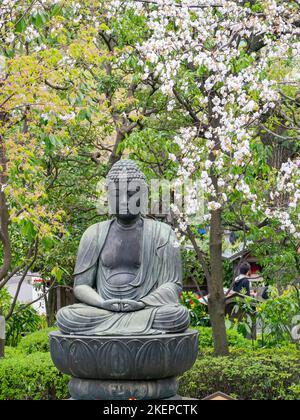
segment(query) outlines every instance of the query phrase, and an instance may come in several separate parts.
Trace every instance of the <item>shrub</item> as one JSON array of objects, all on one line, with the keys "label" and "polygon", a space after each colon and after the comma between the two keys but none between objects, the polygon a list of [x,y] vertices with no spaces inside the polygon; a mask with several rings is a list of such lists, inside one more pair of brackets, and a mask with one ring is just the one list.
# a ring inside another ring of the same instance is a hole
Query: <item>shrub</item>
[{"label": "shrub", "polygon": [[64,399],[68,398],[68,376],[62,374],[54,367],[49,353],[35,353],[30,355],[18,354],[16,350],[16,354],[12,354],[7,358],[0,360],[0,400],[43,400]]},{"label": "shrub", "polygon": [[183,292],[181,296],[181,303],[185,306],[186,306],[189,311],[191,320],[191,326],[194,327],[202,326],[206,326],[210,324],[209,320],[209,316],[207,311],[207,307],[201,303],[200,298],[198,295],[192,292]]},{"label": "shrub", "polygon": [[20,350],[16,347],[13,347],[5,346],[5,359],[11,358],[15,357],[20,354]]},{"label": "shrub", "polygon": [[[228,329],[227,334],[228,342],[230,347],[241,348],[252,348],[252,341],[248,340],[240,333],[233,329]],[[207,327],[196,327],[192,329],[198,330],[200,334],[199,339],[199,345],[200,351],[209,348],[213,348],[213,342],[212,329]]]},{"label": "shrub", "polygon": [[[16,347],[22,338],[23,334],[30,333],[38,330],[41,326],[42,322],[41,318],[38,313],[34,308],[30,307],[24,307],[24,305],[17,303],[15,307],[15,314],[10,317],[6,324],[6,345]],[[0,289],[0,308],[2,311],[5,317],[9,311],[12,299],[12,298],[6,288]]]},{"label": "shrub", "polygon": [[[40,327],[40,317],[38,313],[35,309],[31,307],[27,307],[14,315],[9,319],[6,325],[6,344],[15,347],[18,345],[24,334],[31,333],[37,331]],[[21,310],[21,305],[17,304],[15,308]]]},{"label": "shrub", "polygon": [[296,385],[293,385],[290,389],[295,395],[297,400],[300,400],[300,384]]},{"label": "shrub", "polygon": [[[291,287],[288,288],[281,294],[276,287],[272,287],[269,291],[270,298],[269,299],[258,304],[253,309],[253,301],[249,298],[241,302],[242,301],[237,300],[236,308],[239,308],[247,314],[239,324],[238,328],[245,331],[249,335],[253,326],[253,322],[259,322],[261,332],[257,344],[262,347],[267,347],[272,348],[285,346],[289,343],[294,343],[290,332],[294,317],[299,314],[299,304],[297,292]],[[250,316],[255,314],[257,317]]]},{"label": "shrub", "polygon": [[184,281],[184,285],[194,284],[199,286],[205,284],[205,275],[202,266],[199,261],[196,254],[193,250],[189,250],[183,249],[181,253],[182,257],[183,275]]},{"label": "shrub", "polygon": [[245,400],[291,400],[300,399],[300,353],[290,348],[285,350],[277,350],[261,349],[257,351],[245,350],[242,352],[237,352],[229,357],[222,357],[218,358],[208,355],[199,358],[192,369],[180,378],[180,393],[185,396],[201,399],[218,391],[224,392],[238,399]]},{"label": "shrub", "polygon": [[58,328],[49,328],[43,330],[32,333],[28,335],[21,339],[21,341],[18,346],[18,348],[22,352],[26,354],[31,354],[37,352],[41,352],[45,353],[50,351],[48,333],[55,330]]},{"label": "shrub", "polygon": [[0,308],[2,311],[4,315],[8,312],[10,307],[11,301],[11,296],[6,288],[2,288],[1,290],[0,288]]}]

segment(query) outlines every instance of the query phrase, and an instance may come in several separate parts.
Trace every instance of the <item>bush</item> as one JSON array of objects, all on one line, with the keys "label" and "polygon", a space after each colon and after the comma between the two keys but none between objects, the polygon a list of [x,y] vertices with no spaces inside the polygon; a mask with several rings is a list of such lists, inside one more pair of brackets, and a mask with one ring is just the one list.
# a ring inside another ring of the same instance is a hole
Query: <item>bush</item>
[{"label": "bush", "polygon": [[244,331],[246,334],[250,334],[253,327],[253,322],[259,323],[261,332],[258,338],[259,338],[256,344],[261,347],[275,348],[276,347],[284,347],[290,343],[294,343],[290,331],[295,316],[299,315],[299,307],[298,296],[294,288],[290,287],[286,289],[283,293],[280,293],[276,287],[269,288],[270,299],[256,304],[254,309],[252,299],[248,298],[242,301],[237,300],[236,308],[240,308],[241,311],[245,313],[244,319],[239,322],[238,327],[240,331]]},{"label": "bush", "polygon": [[182,259],[184,285],[190,285],[191,283],[200,286],[205,284],[205,275],[201,264],[200,263],[194,250],[189,250],[183,249],[181,253]]},{"label": "bush", "polygon": [[[228,330],[227,334],[231,350],[231,356],[217,358],[212,355],[213,350],[212,345],[213,341],[211,328],[199,327],[195,328],[200,332],[200,355],[193,368],[180,378],[180,393],[184,396],[201,399],[217,391],[222,391],[238,399],[247,400],[300,400],[300,354],[294,345],[281,349],[261,349],[251,350],[252,343],[234,330]],[[6,358],[0,361],[0,400],[33,400],[66,399],[68,395],[68,386],[69,377],[60,373],[54,366],[50,358],[48,335],[54,329],[50,328],[29,335],[23,338],[17,348],[6,347]]]},{"label": "bush", "polygon": [[50,351],[48,334],[52,331],[57,330],[57,328],[50,328],[39,331],[38,331],[28,335],[21,339],[21,341],[18,346],[18,348],[22,352],[26,354],[31,354],[36,352],[40,352],[45,353]]},{"label": "bush", "polygon": [[[10,317],[6,324],[6,345],[16,347],[19,343],[21,339],[24,334],[29,333],[36,331],[41,327],[42,323],[42,319],[34,308],[30,307],[24,307],[24,305],[17,303],[15,307],[15,314]],[[4,288],[0,290],[0,308],[2,311],[5,317],[9,311],[12,299],[12,298],[7,289]]]},{"label": "bush", "polygon": [[181,303],[189,310],[191,321],[191,327],[206,326],[210,325],[209,316],[207,311],[207,307],[201,303],[200,298],[198,295],[192,292],[183,292],[181,295]]},{"label": "bush", "polygon": [[16,357],[17,356],[21,354],[20,350],[16,347],[5,346],[5,359],[12,358]]},{"label": "bush", "polygon": [[285,350],[263,349],[257,351],[245,350],[242,352],[237,352],[229,357],[219,357],[207,356],[199,358],[192,369],[180,378],[180,394],[186,396],[201,399],[218,391],[221,391],[238,399],[245,400],[295,400],[300,399],[300,352],[289,348]]},{"label": "bush", "polygon": [[11,296],[6,288],[2,288],[1,290],[0,288],[0,308],[4,315],[8,312],[10,307],[11,301],[12,300]]},{"label": "bush", "polygon": [[64,399],[68,398],[68,386],[69,377],[60,373],[54,366],[49,353],[36,353],[29,355],[17,354],[17,350],[15,354],[10,353],[8,358],[0,359],[0,400],[43,400]]},{"label": "bush", "polygon": [[[228,329],[227,334],[228,342],[230,347],[241,348],[252,348],[252,342],[244,337],[242,334],[233,329]],[[207,327],[196,327],[192,329],[198,330],[200,334],[199,339],[199,345],[200,351],[213,347],[213,342],[212,329]]]},{"label": "bush", "polygon": [[[6,343],[11,346],[16,347],[21,340],[23,335],[29,333],[35,332],[40,328],[41,322],[40,317],[38,313],[35,309],[31,307],[27,307],[14,315],[9,319],[6,325]],[[17,304],[15,309],[21,309],[21,305]]]}]

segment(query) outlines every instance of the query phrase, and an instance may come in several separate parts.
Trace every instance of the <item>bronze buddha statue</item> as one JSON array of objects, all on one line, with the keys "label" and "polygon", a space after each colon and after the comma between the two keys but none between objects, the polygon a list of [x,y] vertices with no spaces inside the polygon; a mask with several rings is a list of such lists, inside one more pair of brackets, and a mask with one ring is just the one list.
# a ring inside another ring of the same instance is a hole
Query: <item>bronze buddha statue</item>
[{"label": "bronze buddha statue", "polygon": [[[138,191],[137,185],[144,189],[147,180],[132,160],[121,160],[113,166],[107,177],[110,202],[115,199],[114,216],[112,220],[99,223],[90,227],[83,235],[79,249],[75,272],[74,294],[80,303],[61,309],[57,315],[58,326],[63,333],[79,335],[104,335],[108,336],[137,335],[152,335],[184,332],[190,325],[189,311],[179,303],[179,297],[182,287],[182,273],[180,252],[175,234],[169,225],[144,218],[141,213],[141,204],[139,199],[136,212],[128,205]],[[124,178],[127,188],[125,194],[123,188]]]}]

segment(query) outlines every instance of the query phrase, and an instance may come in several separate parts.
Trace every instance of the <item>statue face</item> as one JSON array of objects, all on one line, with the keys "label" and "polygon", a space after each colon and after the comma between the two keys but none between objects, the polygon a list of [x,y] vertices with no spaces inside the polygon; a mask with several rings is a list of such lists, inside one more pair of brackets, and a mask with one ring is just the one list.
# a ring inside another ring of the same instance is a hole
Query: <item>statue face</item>
[{"label": "statue face", "polygon": [[145,203],[145,185],[142,185],[140,181],[135,181],[125,182],[121,181],[116,183],[115,182],[109,183],[108,188],[108,196],[109,200],[110,212],[112,215],[117,216],[120,220],[129,221],[136,219],[142,212],[143,206]]}]

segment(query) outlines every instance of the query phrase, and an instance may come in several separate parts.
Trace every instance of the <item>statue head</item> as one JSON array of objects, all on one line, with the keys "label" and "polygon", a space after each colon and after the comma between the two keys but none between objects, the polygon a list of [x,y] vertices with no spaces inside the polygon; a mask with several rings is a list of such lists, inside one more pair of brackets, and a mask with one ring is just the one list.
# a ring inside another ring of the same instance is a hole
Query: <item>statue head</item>
[{"label": "statue head", "polygon": [[127,221],[133,220],[146,211],[147,205],[148,191],[146,179],[145,175],[140,170],[135,162],[131,160],[119,160],[111,169],[107,176],[107,182],[110,210],[111,214],[116,215],[120,220]]}]

